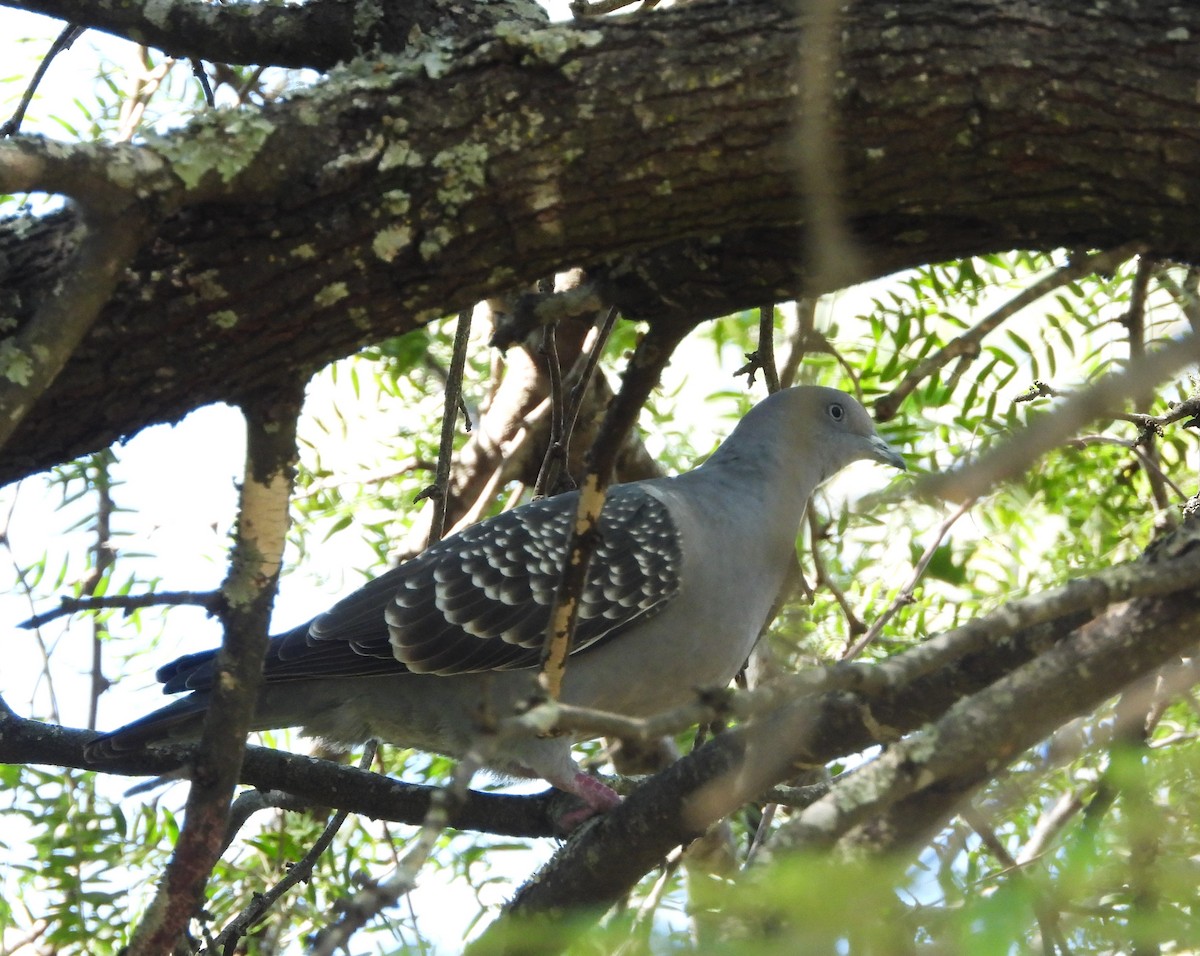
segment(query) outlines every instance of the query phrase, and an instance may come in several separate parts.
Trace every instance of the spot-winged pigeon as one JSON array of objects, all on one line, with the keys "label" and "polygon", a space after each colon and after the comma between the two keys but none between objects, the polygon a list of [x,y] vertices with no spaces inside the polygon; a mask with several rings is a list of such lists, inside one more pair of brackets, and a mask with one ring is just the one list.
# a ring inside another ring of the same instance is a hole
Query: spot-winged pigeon
[{"label": "spot-winged pigeon", "polygon": [[[815,487],[851,462],[866,458],[904,469],[902,456],[878,435],[867,412],[852,396],[827,387],[798,387],[780,391],[755,406],[705,464],[685,474],[610,487],[562,690],[563,702],[633,716],[647,716],[685,703],[701,688],[726,685],[743,665],[783,584],[806,505]],[[577,493],[572,492],[520,506],[451,536],[355,592],[309,623],[271,639],[253,727],[259,729],[291,726],[344,745],[372,738],[454,756],[464,755],[478,737],[480,714],[510,715],[533,695],[542,643],[576,507]],[[89,754],[97,760],[159,741],[197,736],[213,684],[215,650],[184,656],[158,670],[165,693],[192,693],[93,742]],[[502,739],[488,765],[500,774],[540,778],[579,796],[593,811],[612,807],[617,796],[573,763],[570,738],[529,736]]]}]

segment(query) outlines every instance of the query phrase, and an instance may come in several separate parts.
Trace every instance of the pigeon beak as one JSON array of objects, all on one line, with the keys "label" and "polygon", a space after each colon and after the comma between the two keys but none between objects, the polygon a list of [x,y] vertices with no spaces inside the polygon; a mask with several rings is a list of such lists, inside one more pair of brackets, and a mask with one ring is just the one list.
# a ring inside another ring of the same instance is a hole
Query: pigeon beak
[{"label": "pigeon beak", "polygon": [[878,462],[890,465],[902,471],[907,471],[905,460],[898,450],[878,435],[872,435],[869,440],[871,448],[871,457]]}]

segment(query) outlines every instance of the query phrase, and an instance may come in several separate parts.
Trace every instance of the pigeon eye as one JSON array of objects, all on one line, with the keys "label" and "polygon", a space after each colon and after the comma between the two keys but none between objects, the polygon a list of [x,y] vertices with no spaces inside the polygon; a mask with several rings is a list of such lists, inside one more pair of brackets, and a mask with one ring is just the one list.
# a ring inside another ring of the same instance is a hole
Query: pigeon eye
[{"label": "pigeon eye", "polygon": [[828,405],[828,412],[831,418],[836,422],[841,422],[845,416],[844,406],[839,403],[835,402]]}]

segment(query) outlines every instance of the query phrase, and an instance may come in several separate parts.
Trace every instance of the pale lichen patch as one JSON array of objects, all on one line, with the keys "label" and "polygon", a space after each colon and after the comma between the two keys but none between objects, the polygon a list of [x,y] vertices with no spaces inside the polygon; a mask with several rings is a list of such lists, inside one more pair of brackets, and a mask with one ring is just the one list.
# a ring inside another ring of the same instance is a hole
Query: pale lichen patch
[{"label": "pale lichen patch", "polygon": [[214,268],[197,273],[188,280],[188,286],[196,295],[199,301],[211,301],[228,297],[228,293],[218,280],[219,271]]},{"label": "pale lichen patch", "polygon": [[489,156],[488,149],[484,144],[475,142],[464,142],[440,152],[432,159],[432,165],[444,172],[441,185],[437,193],[439,201],[445,206],[453,209],[470,200],[476,193],[476,187],[484,185],[487,160]]},{"label": "pale lichen patch", "polygon": [[339,281],[329,284],[318,291],[314,297],[314,304],[321,308],[327,308],[350,295],[345,282]]},{"label": "pale lichen patch", "polygon": [[260,114],[247,111],[215,110],[201,115],[203,119],[192,124],[186,135],[173,137],[147,136],[148,145],[169,162],[174,173],[189,190],[194,189],[212,173],[227,184],[243,173],[258,156],[275,128],[274,124]]},{"label": "pale lichen patch", "polygon": [[403,167],[413,168],[421,166],[424,162],[424,158],[415,150],[411,146],[407,141],[399,140],[387,146],[379,160],[378,167],[379,172],[385,172],[391,169]]},{"label": "pale lichen patch", "polygon": [[408,212],[411,205],[411,195],[405,191],[400,189],[386,190],[382,195],[383,210],[395,216],[401,216]]},{"label": "pale lichen patch", "polygon": [[403,226],[385,228],[377,233],[372,242],[372,248],[376,256],[384,262],[391,263],[402,251],[410,246],[413,238],[411,229]]},{"label": "pale lichen patch", "polygon": [[32,357],[18,348],[11,340],[0,341],[0,376],[19,386],[25,386],[29,384],[33,374],[34,368]]},{"label": "pale lichen patch", "polygon": [[356,149],[343,151],[336,158],[325,165],[326,171],[333,171],[365,167],[375,162],[384,151],[384,138],[379,135],[374,135],[364,140]]},{"label": "pale lichen patch", "polygon": [[543,29],[529,29],[528,25],[516,22],[505,22],[497,25],[494,32],[497,37],[511,49],[521,52],[521,65],[556,65],[568,54],[574,51],[593,47],[602,42],[604,36],[600,31],[574,29],[567,27],[550,27]]},{"label": "pale lichen patch", "polygon": [[446,226],[438,226],[430,230],[419,246],[420,255],[427,261],[431,260],[447,246],[454,236]]},{"label": "pale lichen patch", "polygon": [[173,11],[174,4],[169,0],[148,0],[142,5],[141,14],[147,22],[152,24],[161,29],[167,29],[170,25],[170,16]]}]

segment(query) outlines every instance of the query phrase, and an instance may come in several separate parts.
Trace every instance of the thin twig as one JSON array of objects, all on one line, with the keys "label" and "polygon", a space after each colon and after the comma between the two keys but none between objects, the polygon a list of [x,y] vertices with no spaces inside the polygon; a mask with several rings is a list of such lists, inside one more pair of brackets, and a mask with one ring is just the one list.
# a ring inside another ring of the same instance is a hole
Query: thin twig
[{"label": "thin twig", "polygon": [[[560,489],[561,475],[565,469],[576,424],[601,356],[611,334],[618,313],[616,307],[611,307],[600,324],[589,333],[590,342],[580,354],[572,368],[565,377],[564,381],[572,384],[563,416],[562,433],[558,443],[559,453],[554,456],[551,471],[545,482],[540,474],[537,487],[544,489],[542,493],[553,493],[550,489]],[[549,449],[543,467],[551,460]]]},{"label": "thin twig", "polygon": [[1054,413],[1031,420],[1027,427],[982,454],[972,462],[957,469],[922,478],[913,489],[917,495],[929,494],[955,501],[978,497],[995,484],[1016,477],[1036,458],[1059,445],[1092,421],[1119,413],[1122,403],[1147,386],[1160,381],[1200,358],[1200,336],[1189,334],[1130,362],[1122,371],[1105,376],[1063,403]]},{"label": "thin twig", "polygon": [[613,950],[613,956],[631,956],[649,951],[649,938],[659,906],[680,866],[684,859],[684,851],[682,847],[677,847],[666,857],[659,875],[650,891],[640,903],[632,925],[629,930],[628,938]]},{"label": "thin twig", "polygon": [[[92,464],[95,469],[94,484],[97,496],[95,523],[95,542],[93,548],[94,562],[91,570],[82,584],[81,593],[86,597],[92,597],[116,559],[116,552],[112,545],[111,519],[114,508],[109,469],[111,458],[109,453],[102,452],[92,456]],[[102,653],[107,630],[105,623],[98,615],[91,620],[91,659],[88,719],[87,729],[96,729],[99,701],[108,684],[102,673]]]},{"label": "thin twig", "polygon": [[915,590],[943,539],[957,521],[973,507],[976,499],[972,498],[964,502],[948,517],[941,523],[912,572],[908,581],[894,600],[872,623],[866,634],[856,642],[848,647],[842,656],[843,661],[856,657],[876,639],[886,625],[902,606],[906,606],[912,603]]},{"label": "thin twig", "polygon": [[743,869],[750,869],[754,864],[757,856],[764,844],[779,806],[778,802],[770,802],[765,805],[755,831],[743,865]]},{"label": "thin twig", "polygon": [[1188,268],[1182,283],[1178,282],[1165,270],[1157,276],[1159,286],[1165,289],[1176,301],[1194,332],[1200,333],[1200,295],[1197,290],[1200,285],[1200,269],[1194,266]]},{"label": "thin twig", "polygon": [[191,58],[190,63],[193,74],[200,84],[205,99],[206,105],[210,108],[215,108],[215,96],[202,60],[198,58]]},{"label": "thin twig", "polygon": [[773,394],[781,389],[780,377],[777,370],[774,343],[774,328],[775,308],[774,303],[760,306],[759,332],[757,353],[760,365],[764,373],[769,394]]},{"label": "thin twig", "polygon": [[795,384],[799,366],[818,334],[815,330],[815,319],[818,299],[810,297],[796,300],[795,307],[797,320],[796,325],[787,338],[788,347],[780,371],[780,382],[782,387],[789,387]]},{"label": "thin twig", "polygon": [[440,540],[444,534],[455,428],[461,399],[463,377],[470,334],[473,310],[466,309],[458,314],[452,357],[444,391],[444,407],[437,470],[434,484],[417,495],[416,500],[426,497],[433,497],[433,510],[427,547]]},{"label": "thin twig", "polygon": [[[960,812],[962,817],[980,837],[987,848],[1008,873],[1010,879],[1021,881],[1028,880],[1021,863],[1010,854],[990,823],[974,805],[967,803]],[[1041,930],[1043,956],[1056,956],[1057,951],[1068,955],[1070,950],[1062,934],[1057,912],[1049,906],[1034,887],[1029,894],[1035,917]]]},{"label": "thin twig", "polygon": [[203,607],[211,613],[218,607],[220,595],[217,591],[200,592],[162,591],[138,595],[107,595],[100,597],[62,597],[58,608],[39,613],[22,622],[19,626],[25,629],[36,629],[60,617],[80,612],[113,609],[119,609],[128,612],[146,607],[186,605]]},{"label": "thin twig", "polygon": [[747,363],[732,374],[736,376],[746,374],[748,379],[747,385],[754,385],[756,371],[762,369],[770,395],[780,390],[780,379],[776,366],[774,343],[774,304],[759,306],[758,344],[755,351],[745,355]]},{"label": "thin twig", "polygon": [[1131,358],[1143,355],[1145,350],[1145,310],[1149,283],[1158,265],[1157,259],[1147,256],[1140,256],[1130,295],[1129,308],[1121,322],[1129,332],[1129,345]]},{"label": "thin twig", "polygon": [[[349,811],[339,810],[334,813],[324,829],[301,859],[289,868],[286,874],[264,893],[256,894],[252,902],[225,927],[209,949],[225,956],[232,956],[239,942],[246,934],[287,891],[300,882],[309,880],[317,861],[333,841],[334,837],[349,815]],[[368,770],[379,745],[372,740],[367,743],[358,765],[359,769]]]},{"label": "thin twig", "polygon": [[[231,806],[221,852],[224,854],[243,827],[254,814],[267,809],[280,809],[300,812],[308,810],[313,806],[312,802],[296,795],[278,790],[264,790],[255,788],[242,791]],[[125,796],[130,797],[133,791],[126,791]]]},{"label": "thin twig", "polygon": [[652,326],[638,345],[624,373],[621,388],[609,408],[588,456],[589,464],[581,489],[560,583],[551,612],[544,642],[539,683],[552,699],[558,697],[570,650],[581,598],[587,578],[588,568],[597,543],[595,533],[620,447],[675,349],[689,329],[685,323],[662,322]]},{"label": "thin twig", "polygon": [[845,594],[829,574],[817,544],[825,532],[811,502],[806,514],[810,535],[810,549],[809,554],[812,561],[816,577],[816,585],[819,587],[823,585],[832,593],[847,622],[848,633],[850,637],[866,632],[867,628],[861,619],[856,615]]},{"label": "thin twig", "polygon": [[[1146,345],[1146,306],[1150,282],[1158,267],[1158,261],[1151,256],[1142,256],[1139,260],[1131,290],[1129,308],[1122,321],[1128,332],[1130,359],[1139,359],[1144,356]],[[1144,462],[1153,463],[1146,470],[1146,476],[1157,508],[1167,521],[1175,524],[1175,516],[1167,511],[1170,503],[1164,482],[1160,479],[1159,450],[1154,440],[1155,429],[1148,429],[1143,432],[1145,452],[1141,456]],[[1146,408],[1153,399],[1153,390],[1149,388],[1133,398],[1134,407]]]},{"label": "thin twig", "polygon": [[594,328],[590,336],[591,342],[577,359],[575,364],[566,377],[566,381],[572,384],[564,420],[564,443],[569,446],[584,400],[593,380],[601,356],[608,342],[618,314],[616,306],[609,308],[598,327]]},{"label": "thin twig", "polygon": [[69,48],[86,29],[75,24],[67,24],[53,42],[38,66],[31,80],[23,94],[12,117],[0,126],[0,137],[15,136],[19,131],[26,112],[38,87],[46,74],[54,58],[60,53]]},{"label": "thin twig", "polygon": [[541,353],[546,363],[550,386],[549,402],[551,415],[550,430],[545,454],[534,487],[534,497],[542,497],[550,493],[548,489],[555,482],[562,471],[567,452],[565,441],[563,380],[556,340],[556,324],[548,324],[542,328]]},{"label": "thin twig", "polygon": [[1028,839],[1022,847],[1015,861],[1020,865],[1024,865],[1040,857],[1069,821],[1083,809],[1084,804],[1081,791],[1072,790],[1063,793],[1051,808],[1039,817]]},{"label": "thin twig", "polygon": [[391,876],[383,882],[366,888],[341,906],[342,914],[339,920],[318,933],[310,951],[316,956],[331,956],[345,947],[353,934],[367,922],[415,887],[418,873],[424,866],[449,822],[453,810],[464,798],[471,780],[480,767],[479,762],[469,756],[458,762],[449,785],[433,791],[427,813],[417,836]]},{"label": "thin twig", "polygon": [[[1102,434],[1080,435],[1065,442],[1067,447],[1082,448],[1096,444],[1109,444],[1129,450],[1139,459],[1144,469],[1175,494],[1181,502],[1189,497],[1162,469],[1157,457],[1147,455],[1139,442],[1121,439]],[[1160,510],[1168,508],[1170,503],[1166,501],[1159,505]]]}]

